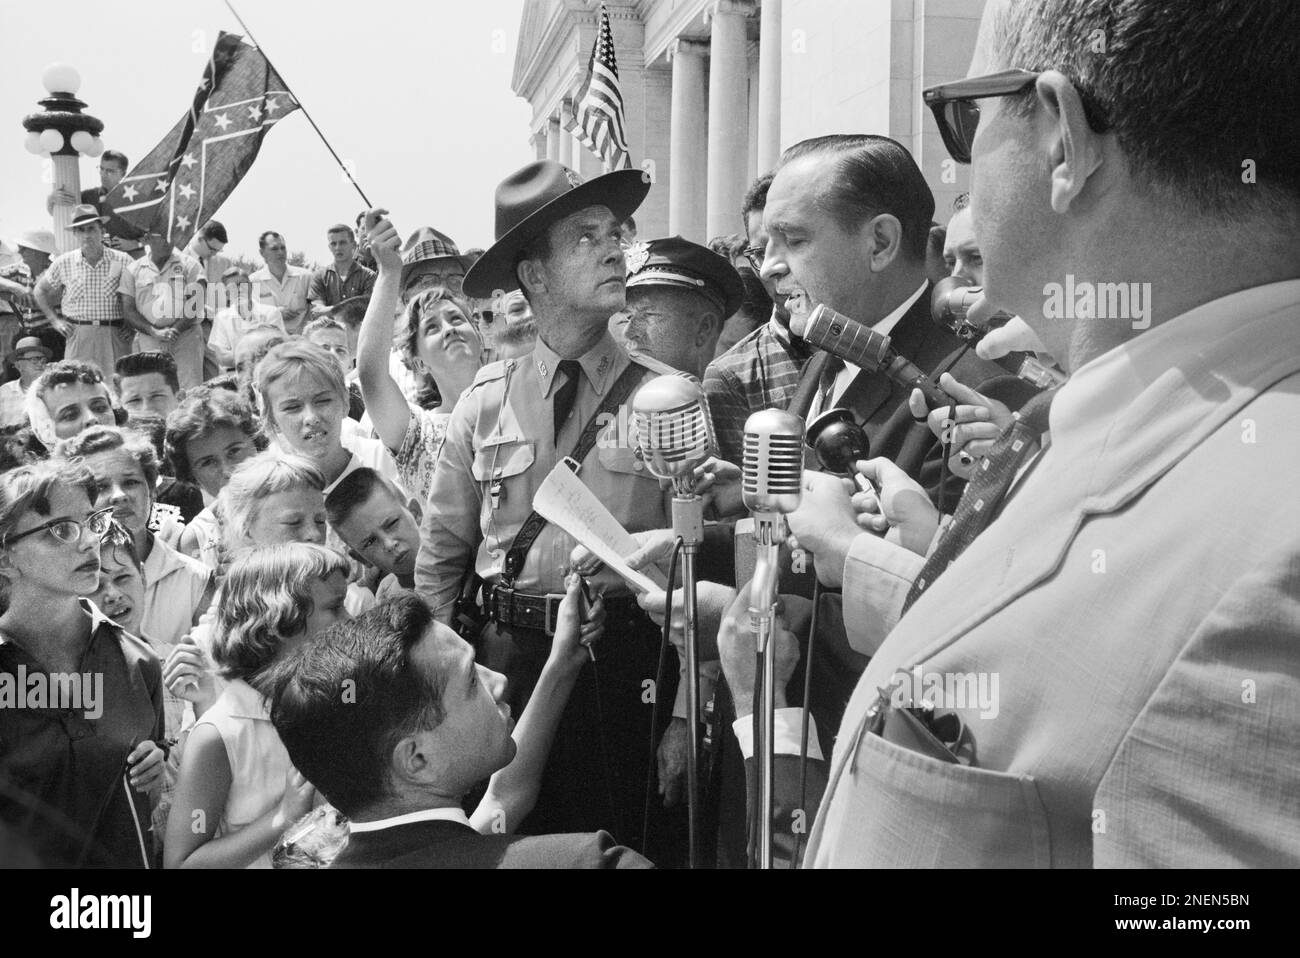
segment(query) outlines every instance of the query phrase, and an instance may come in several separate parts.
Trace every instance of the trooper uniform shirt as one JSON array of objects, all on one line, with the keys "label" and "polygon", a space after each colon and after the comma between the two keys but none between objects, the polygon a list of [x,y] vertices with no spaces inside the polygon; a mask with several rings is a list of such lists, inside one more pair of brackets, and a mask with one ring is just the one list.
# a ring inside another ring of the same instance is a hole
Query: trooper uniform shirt
[{"label": "trooper uniform shirt", "polygon": [[[421,545],[415,572],[416,589],[432,602],[441,618],[448,617],[471,555],[476,555],[476,571],[486,582],[499,584],[507,552],[533,508],[534,495],[558,461],[567,456],[606,395],[631,362],[644,368],[642,380],[676,371],[651,357],[623,351],[606,332],[592,349],[579,358],[582,374],[572,413],[555,436],[552,405],[560,384],[559,357],[539,339],[532,354],[484,366],[453,410],[422,522]],[[630,397],[621,408],[605,417],[593,448],[582,462],[577,476],[630,532],[670,527],[671,491],[663,490],[638,458],[630,431]],[[519,591],[533,594],[564,593],[563,573],[576,540],[549,521],[536,539],[513,586]],[[606,569],[592,580],[611,596],[630,594],[627,585]]]}]

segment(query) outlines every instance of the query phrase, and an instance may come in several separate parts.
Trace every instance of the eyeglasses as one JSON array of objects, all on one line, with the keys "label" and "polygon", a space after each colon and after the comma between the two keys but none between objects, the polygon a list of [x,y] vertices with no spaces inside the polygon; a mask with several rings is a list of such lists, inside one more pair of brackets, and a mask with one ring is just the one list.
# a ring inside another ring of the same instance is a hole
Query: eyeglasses
[{"label": "eyeglasses", "polygon": [[[941,84],[924,90],[923,99],[933,112],[945,146],[954,160],[964,164],[971,162],[971,148],[980,116],[979,99],[1021,94],[1033,86],[1042,73],[1018,69]],[[1095,99],[1076,84],[1090,127],[1097,133],[1106,132],[1110,124]]]},{"label": "eyeglasses", "polygon": [[765,246],[756,245],[744,248],[741,254],[756,272],[760,272],[765,258]]},{"label": "eyeglasses", "polygon": [[66,544],[73,544],[80,541],[83,529],[89,529],[92,534],[101,539],[108,531],[112,522],[113,510],[109,508],[92,513],[84,522],[70,519],[58,519],[50,521],[18,534],[4,537],[2,544],[7,546],[28,537],[47,530],[57,540]]}]

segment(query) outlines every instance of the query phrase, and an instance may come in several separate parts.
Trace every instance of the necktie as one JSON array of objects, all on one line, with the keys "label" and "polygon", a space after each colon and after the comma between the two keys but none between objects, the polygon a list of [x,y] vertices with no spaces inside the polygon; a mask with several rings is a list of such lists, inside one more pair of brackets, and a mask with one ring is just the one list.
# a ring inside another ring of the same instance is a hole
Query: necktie
[{"label": "necktie", "polygon": [[560,361],[557,368],[557,376],[563,374],[565,379],[556,389],[553,398],[554,432],[557,439],[562,427],[573,409],[581,376],[581,364],[576,360],[566,359]]},{"label": "necktie", "polygon": [[924,564],[906,597],[903,609],[904,614],[926,589],[990,523],[999,510],[1021,467],[1039,449],[1039,441],[1048,424],[1048,411],[1055,391],[1036,395],[1016,414],[1016,418],[981,461],[969,483],[947,530]]},{"label": "necktie", "polygon": [[837,356],[831,355],[825,364],[819,384],[819,405],[817,410],[818,414],[828,411],[832,406],[835,385],[838,375],[845,367],[845,361]]}]

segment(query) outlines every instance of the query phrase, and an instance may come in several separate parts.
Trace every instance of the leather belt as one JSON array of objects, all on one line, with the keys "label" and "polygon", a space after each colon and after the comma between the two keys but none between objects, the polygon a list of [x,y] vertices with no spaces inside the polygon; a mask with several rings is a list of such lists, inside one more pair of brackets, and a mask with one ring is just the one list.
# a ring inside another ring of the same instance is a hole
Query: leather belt
[{"label": "leather belt", "polygon": [[74,325],[99,327],[100,326],[115,327],[124,325],[124,320],[119,319],[115,320],[81,320],[64,316],[66,320]]},{"label": "leather belt", "polygon": [[[565,596],[561,594],[531,594],[498,585],[484,589],[485,611],[490,619],[504,626],[542,631],[548,637],[553,637],[558,616],[558,609]],[[604,601],[607,616],[641,612],[634,596],[606,597]]]}]

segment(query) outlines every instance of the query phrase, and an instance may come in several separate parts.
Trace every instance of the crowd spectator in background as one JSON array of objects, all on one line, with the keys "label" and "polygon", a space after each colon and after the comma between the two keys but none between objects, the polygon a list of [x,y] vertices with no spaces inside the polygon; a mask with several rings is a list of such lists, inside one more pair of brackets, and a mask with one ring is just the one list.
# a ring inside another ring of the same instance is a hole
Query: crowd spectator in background
[{"label": "crowd spectator in background", "polygon": [[308,312],[307,298],[312,278],[311,270],[288,263],[287,242],[279,232],[265,231],[259,238],[259,251],[265,265],[251,274],[250,279],[253,285],[253,297],[256,302],[279,309],[286,334],[296,334],[300,331]]},{"label": "crowd spectator in background", "polygon": [[369,296],[375,282],[375,272],[356,262],[357,243],[353,229],[345,224],[337,224],[327,230],[327,240],[332,259],[331,265],[319,269],[313,274],[307,297],[312,314],[316,316],[345,299],[355,296]]},{"label": "crowd spectator in background", "polygon": [[128,171],[129,163],[127,155],[115,150],[106,150],[100,155],[99,164],[100,185],[82,190],[79,200],[68,191],[54,190],[47,199],[47,212],[52,212],[55,205],[73,206],[77,203],[89,204],[106,217],[105,234],[105,246],[128,254],[134,259],[144,255],[143,231],[132,225],[120,216],[105,208],[105,200],[110,192],[116,188]]},{"label": "crowd spectator in background", "polygon": [[147,254],[127,265],[120,287],[123,315],[128,326],[136,331],[134,351],[170,353],[174,358],[181,388],[191,388],[203,381],[203,337],[202,324],[205,309],[206,281],[201,264],[192,257],[174,248],[161,232],[151,229],[143,237]]},{"label": "crowd spectator in background", "polygon": [[226,288],[226,306],[215,315],[207,347],[208,357],[215,366],[223,371],[234,370],[236,362],[235,357],[240,340],[251,330],[262,327],[274,328],[287,338],[288,334],[281,309],[255,300],[253,278],[240,266],[231,266],[223,273],[222,280]]},{"label": "crowd spectator in background", "polygon": [[26,393],[44,371],[52,353],[37,337],[25,337],[18,341],[13,351],[12,360],[19,373],[19,378],[0,385],[0,428],[27,424]]}]

